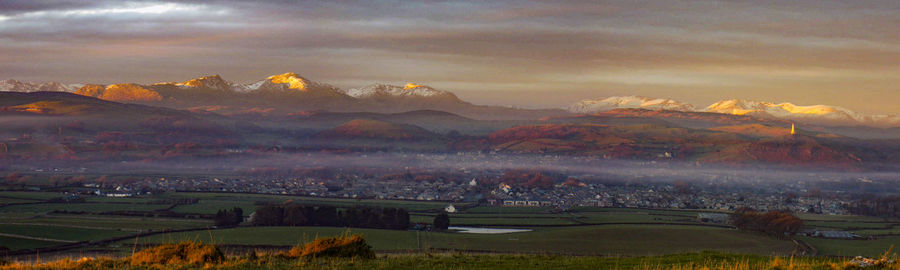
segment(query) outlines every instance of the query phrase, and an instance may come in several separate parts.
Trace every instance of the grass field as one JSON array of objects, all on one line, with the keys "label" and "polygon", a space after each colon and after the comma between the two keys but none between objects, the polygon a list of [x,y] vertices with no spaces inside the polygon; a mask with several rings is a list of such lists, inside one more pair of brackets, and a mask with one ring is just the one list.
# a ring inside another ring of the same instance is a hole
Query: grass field
[{"label": "grass field", "polygon": [[[428,248],[456,250],[594,255],[647,255],[710,250],[768,255],[789,253],[795,246],[790,242],[722,228],[695,226],[697,213],[710,211],[580,207],[563,212],[537,207],[468,207],[464,204],[456,204],[461,212],[451,214],[451,224],[509,228],[531,228],[532,232],[496,235],[483,235],[456,233],[418,233],[414,232],[361,229],[351,230],[364,234],[378,251],[417,250]],[[4,203],[35,202],[61,197],[63,193],[45,192],[0,191],[0,233],[70,241],[95,240],[152,230],[210,228],[212,220],[132,217],[85,214],[47,214],[53,210],[82,211],[93,213],[116,211],[153,211],[168,208],[171,204],[148,204],[158,200],[198,198],[198,203],[175,206],[172,211],[183,213],[213,214],[219,210],[242,207],[246,216],[252,213],[259,203],[302,203],[342,207],[360,205],[410,208],[412,222],[432,223],[436,210],[445,207],[447,202],[432,202],[319,198],[282,195],[178,192],[125,198],[86,197],[87,203],[45,203],[3,206]],[[878,255],[892,245],[900,246],[900,220],[889,220],[873,217],[819,215],[800,213],[808,228],[851,231],[865,236],[880,236],[874,241],[811,238],[802,238],[819,250],[821,255]],[[286,246],[293,245],[321,236],[335,235],[344,232],[342,228],[300,227],[242,227],[233,229],[162,234],[138,240],[144,243],[162,243],[192,240],[229,244],[268,245]],[[52,246],[62,243],[19,238],[3,237],[0,245],[16,249]],[[631,223],[636,225],[614,225],[619,223]]]},{"label": "grass field", "polygon": [[[543,216],[537,215],[532,216],[512,215],[501,215],[495,216],[480,214],[473,215],[465,214],[454,214],[450,216],[453,224],[458,225],[462,224],[467,225],[492,226],[517,225],[523,226],[534,225],[570,225],[581,224],[573,220],[571,215],[566,216],[562,215],[547,215]],[[419,222],[430,223],[434,220],[434,215],[411,215],[411,222]]]},{"label": "grass field", "polygon": [[583,256],[531,255],[485,255],[458,253],[412,254],[384,255],[371,259],[349,258],[291,258],[267,255],[254,258],[235,256],[225,258],[221,262],[205,265],[176,264],[135,266],[130,264],[128,260],[114,259],[87,260],[79,262],[72,259],[40,263],[29,262],[8,266],[9,269],[61,269],[65,268],[80,269],[180,269],[199,268],[232,269],[425,269],[610,269],[680,270],[707,269],[831,269],[847,260],[830,258],[786,258],[752,255],[709,252],[700,252],[648,257],[605,257]]},{"label": "grass field", "polygon": [[218,210],[225,209],[231,209],[235,207],[241,208],[248,215],[254,211],[255,211],[258,206],[252,201],[238,200],[226,200],[202,199],[196,204],[179,205],[173,208],[172,211],[182,213],[215,214]]},{"label": "grass field", "polygon": [[114,211],[152,211],[169,207],[169,205],[136,204],[122,203],[41,203],[43,204],[12,205],[0,208],[0,213],[10,212],[25,213],[47,213],[55,210],[68,211],[81,211],[95,213]]},{"label": "grass field", "polygon": [[208,220],[196,219],[144,218],[146,217],[126,217],[104,216],[78,215],[44,215],[36,217],[14,219],[14,218],[2,220],[5,223],[17,223],[46,225],[93,227],[111,229],[118,229],[134,231],[197,228],[212,226],[212,222]]},{"label": "grass field", "polygon": [[831,221],[805,221],[803,225],[819,228],[825,228],[841,230],[848,230],[871,229],[888,229],[897,223],[883,222],[853,222]]},{"label": "grass field", "polygon": [[54,242],[37,240],[12,237],[0,236],[0,247],[8,248],[11,250],[26,249],[30,249],[46,247],[53,246],[61,244],[58,242]]},{"label": "grass field", "polygon": [[66,227],[38,225],[26,224],[28,225],[10,224],[0,224],[0,233],[22,235],[26,236],[71,241],[81,241],[101,239],[127,235],[131,233],[110,229],[93,229]]},{"label": "grass field", "polygon": [[894,225],[893,227],[884,229],[876,229],[856,230],[852,231],[852,232],[862,236],[884,236],[889,235],[900,236],[900,225]]},{"label": "grass field", "polygon": [[[422,248],[429,248],[479,251],[571,254],[588,255],[649,255],[708,250],[726,250],[734,252],[770,255],[790,253],[794,247],[792,242],[772,239],[754,234],[726,229],[690,226],[635,225],[629,226],[589,226],[558,228],[538,228],[532,232],[492,235],[420,232],[366,229],[351,229],[350,232],[363,234],[374,248],[381,251],[398,250],[416,250]],[[140,239],[140,243],[170,243],[188,240],[202,241],[207,243],[249,245],[296,245],[320,237],[340,235],[348,230],[341,228],[317,227],[249,227],[233,229],[165,234]]]},{"label": "grass field", "polygon": [[818,249],[819,255],[842,256],[876,256],[883,253],[893,246],[895,251],[900,247],[900,236],[894,236],[871,240],[851,240],[829,239],[805,237],[798,237]]},{"label": "grass field", "polygon": [[38,192],[16,191],[0,191],[0,197],[15,198],[31,200],[40,201],[47,200],[53,198],[62,197],[63,194],[55,192]]},{"label": "grass field", "polygon": [[512,214],[535,213],[547,213],[551,212],[552,208],[542,207],[496,207],[478,206],[466,210],[465,213],[473,213],[496,214]]}]

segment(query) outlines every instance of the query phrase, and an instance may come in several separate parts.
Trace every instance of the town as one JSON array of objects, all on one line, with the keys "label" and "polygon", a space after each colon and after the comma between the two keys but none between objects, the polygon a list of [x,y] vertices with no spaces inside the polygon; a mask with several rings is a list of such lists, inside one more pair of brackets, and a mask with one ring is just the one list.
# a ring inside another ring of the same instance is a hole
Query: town
[{"label": "town", "polygon": [[[244,177],[169,177],[117,180],[106,178],[99,182],[87,180],[79,185],[83,193],[98,196],[121,197],[168,192],[207,192],[277,194],[315,197],[423,201],[442,201],[450,203],[466,203],[498,207],[548,207],[562,210],[581,206],[600,207],[675,209],[701,209],[731,211],[743,207],[765,210],[785,210],[834,215],[847,214],[847,206],[857,198],[857,194],[824,190],[799,184],[767,183],[740,184],[737,180],[723,180],[719,177],[705,180],[643,181],[578,178],[537,171],[483,171],[476,173],[405,173],[382,175],[345,172],[327,177],[305,177],[301,178],[250,176]],[[711,181],[731,181],[716,184]]]}]

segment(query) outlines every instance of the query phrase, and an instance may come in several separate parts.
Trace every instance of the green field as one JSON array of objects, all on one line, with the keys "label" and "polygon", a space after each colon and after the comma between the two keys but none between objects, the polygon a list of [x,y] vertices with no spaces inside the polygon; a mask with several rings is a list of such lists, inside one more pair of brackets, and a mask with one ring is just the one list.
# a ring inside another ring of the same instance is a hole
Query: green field
[{"label": "green field", "polygon": [[238,200],[224,200],[202,199],[196,204],[179,205],[173,208],[172,211],[182,213],[215,214],[218,210],[225,209],[231,209],[235,207],[241,208],[248,215],[254,211],[255,211],[258,206],[252,201]]},{"label": "green field", "polygon": [[179,229],[208,227],[213,225],[212,221],[199,219],[180,219],[158,218],[136,217],[99,216],[81,215],[63,215],[47,215],[29,218],[9,219],[2,221],[5,223],[19,223],[43,225],[75,226],[103,228],[107,229],[132,231],[153,230]]},{"label": "green field", "polygon": [[893,236],[871,240],[851,240],[829,239],[805,237],[798,237],[813,246],[819,251],[819,255],[844,256],[876,256],[881,254],[893,247],[900,249],[900,236]]},{"label": "green field", "polygon": [[[565,212],[539,207],[469,207],[464,204],[455,204],[460,212],[450,214],[452,226],[461,225],[507,228],[529,228],[531,232],[493,235],[356,229],[350,231],[364,234],[377,251],[415,251],[431,248],[441,250],[622,256],[637,256],[709,250],[768,255],[789,253],[795,248],[792,242],[734,230],[700,225],[696,220],[697,213],[710,211],[580,207]],[[282,195],[178,192],[125,198],[86,197],[86,203],[43,203],[20,205],[1,205],[5,203],[36,202],[61,197],[63,193],[45,192],[18,192],[0,191],[0,233],[33,237],[38,239],[8,237],[0,238],[0,246],[16,249],[52,246],[65,243],[38,240],[43,239],[71,241],[97,240],[149,231],[201,228],[212,228],[212,220],[175,218],[96,215],[101,212],[126,211],[153,212],[171,207],[175,200],[197,198],[197,203],[174,206],[171,211],[188,214],[213,214],[222,209],[241,207],[247,217],[261,204],[287,202],[344,207],[361,205],[387,207],[401,207],[410,209],[412,222],[431,223],[438,210],[446,206],[447,202],[431,202],[318,198]],[[900,221],[871,217],[797,214],[806,220],[807,228],[850,231],[866,236],[880,236],[875,240],[842,240],[801,237],[819,251],[821,255],[877,255],[892,245],[900,245]],[[345,228],[301,227],[238,227],[240,228],[161,234],[137,239],[142,243],[167,243],[185,240],[194,240],[232,245],[291,246],[319,237],[336,235],[345,232]],[[69,214],[49,213],[55,210],[82,211],[90,214]],[[123,241],[118,246],[134,244],[134,239]]]},{"label": "green field", "polygon": [[73,241],[84,241],[101,239],[127,235],[130,233],[112,229],[93,229],[53,226],[26,224],[0,224],[0,233],[20,235],[32,237],[38,237],[58,240]]},{"label": "green field", "polygon": [[[454,225],[500,226],[513,225],[525,226],[536,225],[545,226],[550,225],[576,225],[581,223],[574,220],[575,215],[567,214],[499,214],[467,214],[451,214],[449,215]],[[428,223],[432,222],[436,214],[414,214],[410,216],[412,222]]]},{"label": "green field", "polygon": [[900,225],[895,225],[891,228],[885,229],[863,230],[856,230],[852,231],[852,232],[862,236],[888,236],[886,235],[900,236]]},{"label": "green field", "polygon": [[28,249],[40,248],[53,246],[62,244],[60,242],[56,242],[44,241],[28,239],[13,237],[0,236],[0,247],[7,248],[11,250]]},{"label": "green field", "polygon": [[16,198],[4,197],[0,197],[0,205],[12,204],[23,203],[31,203],[40,202],[37,200],[28,199]]},{"label": "green field", "polygon": [[[556,228],[538,228],[531,232],[489,235],[453,233],[420,232],[365,229],[350,229],[349,233],[362,233],[374,248],[381,251],[400,250],[416,250],[427,248],[520,253],[543,253],[593,255],[650,255],[709,250],[715,250],[768,255],[789,253],[795,248],[791,241],[777,240],[753,234],[727,229],[691,226],[639,225],[625,226],[613,225],[609,226],[587,226]],[[234,245],[276,245],[287,246],[307,242],[317,237],[334,236],[349,231],[342,228],[318,227],[249,227],[220,230],[165,234],[139,239],[140,243],[172,243],[187,240],[192,240],[210,243]]]},{"label": "green field", "polygon": [[805,221],[804,225],[812,227],[821,228],[843,230],[849,230],[872,229],[889,229],[896,223],[884,222],[852,222],[830,221]]},{"label": "green field", "polygon": [[16,205],[11,205],[0,208],[0,213],[47,213],[55,210],[66,211],[81,211],[95,213],[114,211],[152,211],[169,207],[169,205],[139,204],[122,203],[44,203],[40,204]]},{"label": "green field", "polygon": [[497,214],[512,214],[535,213],[547,213],[551,212],[552,208],[542,207],[498,207],[478,206],[466,210],[465,213],[474,213]]},{"label": "green field", "polygon": [[61,193],[51,192],[38,192],[16,191],[0,191],[0,197],[14,198],[25,199],[30,200],[41,201],[64,196],[65,195]]}]

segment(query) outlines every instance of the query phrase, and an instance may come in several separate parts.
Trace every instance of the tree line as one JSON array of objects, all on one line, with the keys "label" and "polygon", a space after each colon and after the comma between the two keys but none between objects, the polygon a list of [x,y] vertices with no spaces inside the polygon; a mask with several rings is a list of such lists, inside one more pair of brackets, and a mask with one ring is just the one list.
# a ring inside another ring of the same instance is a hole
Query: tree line
[{"label": "tree line", "polygon": [[781,238],[787,235],[795,235],[803,226],[803,220],[794,216],[790,212],[780,210],[765,212],[761,212],[751,208],[744,207],[736,210],[731,216],[733,225],[739,229],[743,230],[758,231],[773,236]]},{"label": "tree line", "polygon": [[239,225],[243,220],[243,210],[235,206],[232,210],[222,209],[217,212],[213,219],[216,226],[221,227],[233,227]]},{"label": "tree line", "polygon": [[405,230],[410,227],[410,217],[407,209],[397,208],[385,208],[362,206],[347,207],[339,209],[332,206],[314,206],[294,204],[288,205],[269,205],[258,208],[251,218],[251,225],[258,226],[323,226],[369,228]]},{"label": "tree line", "polygon": [[895,218],[900,217],[900,196],[881,197],[869,196],[871,197],[862,198],[852,202],[845,207],[851,214],[882,217],[887,218]]}]

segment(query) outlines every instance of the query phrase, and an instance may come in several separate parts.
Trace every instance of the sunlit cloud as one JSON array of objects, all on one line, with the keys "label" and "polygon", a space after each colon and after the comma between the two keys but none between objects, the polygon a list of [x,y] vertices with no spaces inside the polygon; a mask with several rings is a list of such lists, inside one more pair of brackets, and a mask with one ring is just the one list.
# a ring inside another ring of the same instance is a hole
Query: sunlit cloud
[{"label": "sunlit cloud", "polygon": [[[65,10],[36,11],[23,13],[13,16],[1,16],[0,20],[19,19],[37,19],[51,17],[85,17],[108,16],[148,15],[153,15],[179,13],[186,13],[197,12],[203,9],[204,5],[198,5],[174,3],[151,3],[129,2],[124,2],[116,6],[105,6],[79,9]],[[218,10],[217,13],[227,13],[227,10]]]}]

